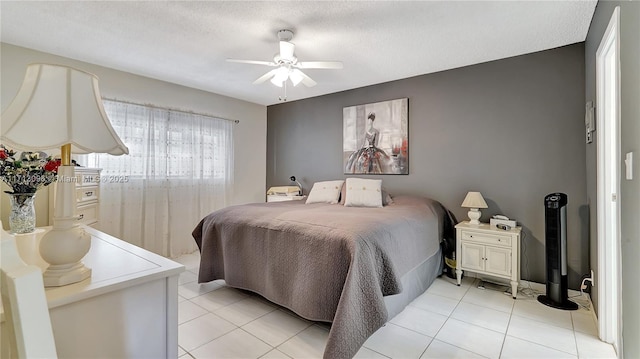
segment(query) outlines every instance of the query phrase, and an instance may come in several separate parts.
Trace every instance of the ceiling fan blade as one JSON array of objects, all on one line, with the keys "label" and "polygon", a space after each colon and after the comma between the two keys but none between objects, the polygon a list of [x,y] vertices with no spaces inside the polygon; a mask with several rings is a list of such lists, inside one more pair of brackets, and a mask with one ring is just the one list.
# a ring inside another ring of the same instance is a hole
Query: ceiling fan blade
[{"label": "ceiling fan blade", "polygon": [[275,75],[277,69],[275,69],[268,72],[253,82],[253,84],[260,84],[265,82]]},{"label": "ceiling fan blade", "polygon": [[247,60],[231,59],[226,59],[227,62],[238,63],[252,64],[261,65],[272,66],[276,66],[278,65],[272,62],[264,61]]},{"label": "ceiling fan blade", "polygon": [[303,69],[343,69],[343,63],[336,61],[313,61],[311,62],[298,62],[293,66]]},{"label": "ceiling fan blade", "polygon": [[295,72],[295,76],[299,76],[301,78],[300,82],[301,82],[307,87],[312,87],[316,85],[317,83],[312,79],[301,71],[297,69],[292,70],[292,77]]}]

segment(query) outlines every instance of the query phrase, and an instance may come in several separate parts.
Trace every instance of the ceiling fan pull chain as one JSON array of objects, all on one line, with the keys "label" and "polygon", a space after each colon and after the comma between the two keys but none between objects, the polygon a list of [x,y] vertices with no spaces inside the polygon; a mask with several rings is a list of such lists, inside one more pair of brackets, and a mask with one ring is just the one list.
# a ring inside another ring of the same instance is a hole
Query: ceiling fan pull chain
[{"label": "ceiling fan pull chain", "polygon": [[279,97],[279,100],[282,101],[287,101],[287,81],[285,80],[283,84],[284,90],[284,97]]}]

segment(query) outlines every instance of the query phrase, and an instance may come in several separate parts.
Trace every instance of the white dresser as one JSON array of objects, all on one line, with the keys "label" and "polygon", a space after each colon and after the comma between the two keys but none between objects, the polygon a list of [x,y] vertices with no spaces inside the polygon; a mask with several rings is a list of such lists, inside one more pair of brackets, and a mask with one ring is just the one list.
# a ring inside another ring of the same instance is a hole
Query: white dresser
[{"label": "white dresser", "polygon": [[[100,188],[100,174],[103,169],[97,168],[75,167],[77,200],[77,214],[80,218],[80,223],[93,226],[98,222],[99,212]],[[53,225],[54,208],[56,192],[56,183],[54,182],[49,190],[49,224]]]},{"label": "white dresser", "polygon": [[[92,278],[73,284],[60,287],[46,288],[46,292],[58,356],[64,358],[176,358],[178,353],[178,276],[185,269],[182,265],[108,235],[85,225],[85,230],[92,235],[92,247],[83,260],[84,264],[92,269]],[[34,239],[39,240],[49,228],[37,229]],[[31,239],[28,235],[16,236],[16,241]],[[40,258],[35,262],[29,263],[42,266],[47,264]]]},{"label": "white dresser", "polygon": [[467,221],[459,223],[455,226],[457,234],[456,253],[456,266],[457,282],[460,286],[463,271],[468,271],[509,280],[512,288],[512,297],[516,299],[518,285],[520,278],[520,245],[521,227],[516,227],[507,231],[491,227],[487,224],[472,225]]}]

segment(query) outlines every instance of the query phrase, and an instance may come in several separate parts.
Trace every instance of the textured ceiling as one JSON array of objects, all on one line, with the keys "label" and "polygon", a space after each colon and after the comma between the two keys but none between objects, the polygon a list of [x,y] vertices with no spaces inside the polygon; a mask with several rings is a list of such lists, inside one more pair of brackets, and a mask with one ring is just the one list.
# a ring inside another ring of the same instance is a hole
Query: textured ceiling
[{"label": "textured ceiling", "polygon": [[229,63],[224,59],[233,58],[271,61],[278,48],[276,33],[281,28],[295,31],[296,56],[302,61],[335,60],[344,62],[343,70],[304,70],[319,84],[313,88],[289,87],[287,96],[290,101],[543,50],[584,41],[597,1],[492,1],[462,2],[458,1],[400,2],[367,1],[361,2],[269,2],[203,1],[164,2],[107,1],[89,2],[80,1],[47,2],[0,1],[1,42],[25,47],[266,105],[278,103],[283,90],[267,82],[257,86],[251,83],[271,68],[264,66]]}]

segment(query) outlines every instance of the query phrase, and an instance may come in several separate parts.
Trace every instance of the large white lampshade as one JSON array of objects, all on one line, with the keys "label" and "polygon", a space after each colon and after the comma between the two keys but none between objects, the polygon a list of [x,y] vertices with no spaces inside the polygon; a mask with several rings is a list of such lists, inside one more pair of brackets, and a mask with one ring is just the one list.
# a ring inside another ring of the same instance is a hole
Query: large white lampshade
[{"label": "large white lampshade", "polygon": [[30,64],[27,69],[22,85],[13,101],[3,113],[0,120],[1,132],[0,139],[3,143],[17,149],[28,151],[39,151],[61,147],[61,165],[58,169],[58,180],[54,213],[54,226],[42,239],[40,245],[40,253],[43,259],[50,264],[43,275],[45,286],[60,286],[77,282],[90,277],[92,271],[82,264],[81,260],[90,249],[91,239],[78,225],[79,218],[76,213],[76,181],[75,172],[70,160],[71,153],[107,153],[115,155],[127,154],[128,150],[115,132],[104,110],[96,76],[87,72],[64,66],[45,64]]},{"label": "large white lampshade", "polygon": [[2,115],[2,140],[5,145],[27,151],[40,151],[57,148],[70,143],[72,153],[108,153],[114,155],[128,154],[128,149],[116,134],[104,110],[98,86],[98,78],[93,74],[64,66],[43,64],[30,64],[27,69],[22,85],[14,99]]},{"label": "large white lampshade", "polygon": [[468,214],[470,221],[469,223],[477,225],[480,224],[479,220],[481,216],[480,208],[489,208],[485,201],[480,192],[468,192],[461,206],[465,208],[469,208]]}]

